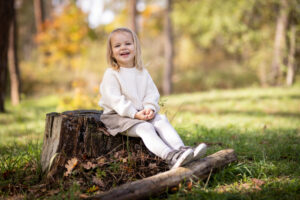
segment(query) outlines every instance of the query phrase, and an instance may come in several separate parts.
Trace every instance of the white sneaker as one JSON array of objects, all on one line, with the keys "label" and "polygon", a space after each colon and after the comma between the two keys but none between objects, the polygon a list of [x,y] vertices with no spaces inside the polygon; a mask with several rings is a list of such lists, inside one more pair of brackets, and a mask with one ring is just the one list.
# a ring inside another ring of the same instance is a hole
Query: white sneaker
[{"label": "white sneaker", "polygon": [[204,156],[206,153],[207,149],[207,145],[204,143],[199,144],[195,149],[194,147],[194,156],[193,160],[197,160]]},{"label": "white sneaker", "polygon": [[186,149],[188,150],[181,151],[175,150],[171,152],[167,155],[166,161],[168,162],[170,169],[174,169],[184,165],[193,160],[194,154],[193,150],[191,149]]},{"label": "white sneaker", "polygon": [[204,143],[202,143],[197,146],[198,147],[193,148],[188,146],[184,146],[180,147],[180,149],[178,150],[182,151],[186,151],[188,149],[192,149],[193,151],[193,160],[197,160],[204,156],[206,153],[207,149],[207,145]]}]

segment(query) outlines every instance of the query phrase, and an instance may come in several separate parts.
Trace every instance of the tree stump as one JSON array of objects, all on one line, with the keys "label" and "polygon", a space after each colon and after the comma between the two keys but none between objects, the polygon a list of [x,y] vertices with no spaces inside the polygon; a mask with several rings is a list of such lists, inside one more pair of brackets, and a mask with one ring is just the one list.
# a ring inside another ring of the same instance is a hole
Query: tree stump
[{"label": "tree stump", "polygon": [[76,110],[74,111],[68,111],[61,113],[48,113],[46,116],[46,123],[44,136],[44,140],[41,157],[42,170],[48,173],[48,178],[55,179],[62,176],[62,174],[65,169],[66,161],[73,157],[84,160],[90,158],[95,158],[113,151],[119,147],[126,145],[126,148],[136,150],[138,149],[146,152],[155,158],[155,155],[148,151],[140,138],[134,138],[125,136],[120,134],[116,136],[107,136],[104,124],[100,121],[100,117],[103,111],[91,110]]}]

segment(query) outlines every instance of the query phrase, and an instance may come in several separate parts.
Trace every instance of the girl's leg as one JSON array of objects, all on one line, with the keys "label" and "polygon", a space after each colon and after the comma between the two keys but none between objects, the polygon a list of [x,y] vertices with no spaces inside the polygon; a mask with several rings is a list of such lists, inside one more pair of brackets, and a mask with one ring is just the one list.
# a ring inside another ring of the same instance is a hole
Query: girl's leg
[{"label": "girl's leg", "polygon": [[165,115],[156,114],[155,118],[149,121],[155,128],[155,129],[164,142],[172,148],[176,150],[179,150],[179,148],[184,146],[184,144],[180,137],[176,131],[169,122]]},{"label": "girl's leg", "polygon": [[145,145],[151,152],[165,160],[167,156],[172,150],[169,146],[167,146],[157,134],[153,125],[147,122],[143,122],[133,126],[128,131],[122,134],[124,134],[133,137],[140,137],[143,141]]}]

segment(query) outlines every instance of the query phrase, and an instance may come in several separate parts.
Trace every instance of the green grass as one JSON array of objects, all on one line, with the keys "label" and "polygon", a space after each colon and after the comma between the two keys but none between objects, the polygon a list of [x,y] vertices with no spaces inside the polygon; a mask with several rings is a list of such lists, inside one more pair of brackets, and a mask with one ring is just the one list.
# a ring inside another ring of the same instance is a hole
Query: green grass
[{"label": "green grass", "polygon": [[[201,93],[185,94],[171,96],[163,98],[164,106],[162,112],[166,114],[187,144],[191,145],[202,142],[213,144],[207,152],[210,154],[225,148],[233,148],[236,152],[238,156],[238,162],[213,175],[210,179],[206,188],[204,188],[204,182],[198,182],[192,192],[186,192],[183,187],[181,192],[169,197],[171,199],[183,198],[186,199],[300,199],[300,87],[292,88],[276,88],[262,89],[254,88],[234,90],[213,91]],[[257,190],[250,188],[246,189],[242,186],[253,184],[253,178],[264,181],[264,184]]]},{"label": "green grass", "polygon": [[[212,144],[208,150],[208,154],[227,148],[233,148],[238,156],[238,161],[217,172],[212,174],[209,180],[198,181],[193,183],[193,188],[189,191],[184,187],[179,188],[179,192],[169,195],[168,199],[296,199],[300,199],[300,86],[289,88],[251,88],[235,90],[220,90],[187,94],[173,95],[161,98],[163,106],[160,112],[166,114],[187,145],[192,145],[202,142]],[[25,99],[17,108],[7,104],[8,113],[0,114],[0,188],[14,184],[14,185],[23,184],[30,186],[38,183],[42,179],[39,162],[45,122],[45,114],[56,110],[59,100],[56,96],[49,96],[38,99]],[[6,188],[5,192],[0,190],[0,197],[9,195],[17,192],[26,196],[23,191],[10,191]],[[253,182],[258,179],[264,183],[256,187]],[[63,198],[64,194],[60,193],[56,197]],[[77,187],[71,187],[70,192],[75,191]]]}]

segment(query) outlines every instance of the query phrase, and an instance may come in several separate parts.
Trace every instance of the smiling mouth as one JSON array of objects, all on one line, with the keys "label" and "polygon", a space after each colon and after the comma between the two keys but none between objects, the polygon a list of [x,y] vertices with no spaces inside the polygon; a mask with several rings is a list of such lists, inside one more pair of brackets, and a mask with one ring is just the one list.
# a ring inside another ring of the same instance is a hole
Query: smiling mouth
[{"label": "smiling mouth", "polygon": [[131,53],[127,52],[126,53],[122,53],[119,55],[123,56],[126,56],[130,54]]}]

